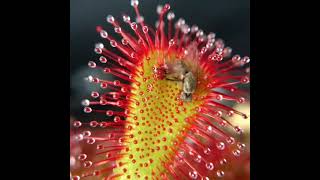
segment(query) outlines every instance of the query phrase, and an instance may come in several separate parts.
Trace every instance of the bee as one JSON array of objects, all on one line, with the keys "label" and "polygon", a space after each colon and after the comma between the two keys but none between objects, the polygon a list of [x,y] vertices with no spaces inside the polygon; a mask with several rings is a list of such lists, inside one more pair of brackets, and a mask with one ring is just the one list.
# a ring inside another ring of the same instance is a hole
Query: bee
[{"label": "bee", "polygon": [[194,93],[196,89],[197,80],[195,76],[190,69],[183,61],[179,60],[173,63],[166,63],[164,64],[165,72],[165,78],[168,80],[177,81],[181,81],[182,83],[182,92],[180,96],[181,100],[188,102],[190,102],[192,99],[192,93]]}]

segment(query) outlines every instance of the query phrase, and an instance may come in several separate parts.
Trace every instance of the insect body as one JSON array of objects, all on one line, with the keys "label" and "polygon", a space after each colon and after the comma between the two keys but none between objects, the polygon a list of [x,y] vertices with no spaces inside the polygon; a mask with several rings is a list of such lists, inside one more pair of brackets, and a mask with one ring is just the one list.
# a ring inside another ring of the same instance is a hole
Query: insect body
[{"label": "insect body", "polygon": [[165,69],[165,78],[168,80],[178,81],[182,81],[183,84],[182,91],[180,98],[184,101],[191,101],[192,99],[192,92],[193,94],[196,88],[196,78],[192,72],[189,69],[184,62],[179,60],[179,61],[172,63],[166,63],[164,67]]}]

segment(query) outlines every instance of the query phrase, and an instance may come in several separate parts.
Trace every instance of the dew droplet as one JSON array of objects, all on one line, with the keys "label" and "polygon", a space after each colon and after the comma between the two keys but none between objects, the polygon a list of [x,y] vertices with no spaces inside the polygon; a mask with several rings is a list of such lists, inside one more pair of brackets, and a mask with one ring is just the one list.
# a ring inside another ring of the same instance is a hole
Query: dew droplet
[{"label": "dew droplet", "polygon": [[170,39],[169,43],[169,47],[172,47],[175,43],[174,39]]},{"label": "dew droplet", "polygon": [[105,46],[101,43],[96,43],[95,46],[95,48],[103,49],[104,47]]},{"label": "dew droplet", "polygon": [[156,9],[157,13],[160,14],[161,14],[161,12],[163,8],[163,6],[162,5],[158,5]]},{"label": "dew droplet", "polygon": [[91,167],[92,163],[91,161],[85,161],[83,164],[84,167],[87,168]]},{"label": "dew droplet", "polygon": [[245,98],[241,97],[237,99],[237,103],[244,103],[245,102]]},{"label": "dew droplet", "polygon": [[223,98],[223,96],[221,95],[217,95],[216,98],[216,100],[221,101]]},{"label": "dew droplet", "polygon": [[139,17],[136,17],[136,22],[139,23],[143,22],[144,21],[144,17],[140,15]]},{"label": "dew droplet", "polygon": [[81,154],[78,156],[78,160],[82,160],[81,161],[86,159],[87,157],[87,155],[85,154]]},{"label": "dew droplet", "polygon": [[223,177],[224,175],[224,171],[220,170],[217,171],[217,176],[219,177]]},{"label": "dew droplet", "polygon": [[89,106],[90,105],[90,101],[87,99],[85,99],[81,101],[81,104],[84,106]]},{"label": "dew droplet", "polygon": [[197,179],[198,175],[199,174],[195,171],[190,171],[189,173],[189,177],[192,179]]},{"label": "dew droplet", "polygon": [[245,148],[245,144],[241,143],[238,143],[237,146],[239,149],[244,150]]},{"label": "dew droplet", "polygon": [[83,124],[79,121],[74,121],[73,124],[74,127],[79,127]]},{"label": "dew droplet", "polygon": [[92,93],[91,91],[91,95],[94,99],[95,98],[99,97],[99,93],[95,91],[93,91]]},{"label": "dew droplet", "polygon": [[115,40],[111,40],[110,43],[111,46],[113,47],[117,47],[117,42]]},{"label": "dew droplet", "polygon": [[236,133],[241,134],[243,133],[243,128],[242,130],[239,126],[235,126],[234,129],[236,132]]},{"label": "dew droplet", "polygon": [[200,163],[202,158],[200,155],[197,155],[195,159],[194,160],[198,163]]},{"label": "dew droplet", "polygon": [[70,166],[74,166],[76,163],[75,157],[74,156],[70,156]]},{"label": "dew droplet", "polygon": [[114,23],[115,20],[113,16],[112,15],[108,15],[106,18],[107,22],[112,23],[110,24]]},{"label": "dew droplet", "polygon": [[226,159],[222,159],[221,161],[220,159],[220,164],[223,165],[227,163],[227,160]]},{"label": "dew droplet", "polygon": [[84,140],[83,139],[83,135],[81,134],[77,134],[79,135],[75,136],[75,140],[78,141]]},{"label": "dew droplet", "polygon": [[148,32],[148,27],[147,26],[143,26],[143,32],[146,33]]},{"label": "dew droplet", "polygon": [[133,30],[136,30],[138,26],[137,25],[135,22],[132,22],[130,25]]},{"label": "dew droplet", "polygon": [[213,131],[213,127],[209,125],[208,127],[207,125],[207,131],[211,133]]},{"label": "dew droplet", "polygon": [[104,30],[101,30],[100,32],[100,36],[103,38],[107,38],[108,37],[108,33]]},{"label": "dew droplet", "polygon": [[229,110],[231,111],[228,111],[227,115],[230,117],[233,116],[234,112],[235,111]]},{"label": "dew droplet", "polygon": [[90,124],[91,127],[96,127],[99,123],[96,121],[91,121]]},{"label": "dew droplet", "polygon": [[94,144],[95,143],[95,139],[93,138],[89,138],[88,140],[87,138],[87,143],[90,144]]},{"label": "dew droplet", "polygon": [[93,110],[89,107],[85,107],[84,110],[85,113],[91,113],[92,111]]},{"label": "dew droplet", "polygon": [[206,148],[204,151],[204,154],[208,154],[206,155],[210,154],[211,150],[210,148]]},{"label": "dew droplet", "polygon": [[114,31],[117,33],[121,33],[122,30],[121,27],[117,26],[118,27],[114,27]]},{"label": "dew droplet", "polygon": [[220,150],[224,150],[225,148],[225,144],[222,142],[220,142],[216,144],[217,148]]},{"label": "dew droplet", "polygon": [[225,127],[227,123],[227,121],[223,120],[219,122],[219,124],[221,127]]},{"label": "dew droplet", "polygon": [[130,21],[130,16],[126,15],[123,15],[123,21],[127,23]]},{"label": "dew droplet", "polygon": [[96,67],[96,63],[94,61],[90,61],[89,60],[88,65],[90,68],[95,68]]},{"label": "dew droplet", "polygon": [[241,151],[237,149],[232,152],[234,156],[239,157],[241,152],[239,152]]},{"label": "dew droplet", "polygon": [[128,40],[127,40],[123,38],[121,41],[123,45],[128,45]]},{"label": "dew droplet", "polygon": [[100,55],[99,61],[102,63],[106,63],[107,61],[107,59],[105,57],[101,56]]},{"label": "dew droplet", "polygon": [[121,118],[119,116],[115,116],[114,118],[114,122],[117,123],[121,121]]},{"label": "dew droplet", "polygon": [[199,29],[197,25],[193,25],[191,28],[191,33],[194,33],[198,31]]},{"label": "dew droplet", "polygon": [[240,62],[241,59],[240,55],[234,55],[232,58],[232,60],[234,63],[239,62]]},{"label": "dew droplet", "polygon": [[80,176],[74,176],[73,175],[72,180],[80,180]]},{"label": "dew droplet", "polygon": [[131,6],[135,7],[139,5],[139,1],[137,0],[131,0],[131,4],[130,2]]},{"label": "dew droplet", "polygon": [[233,137],[229,137],[225,140],[230,144],[234,144],[235,143],[235,139]]},{"label": "dew droplet", "polygon": [[250,58],[248,56],[244,56],[246,57],[243,57],[241,61],[244,63],[249,63],[250,62]]},{"label": "dew droplet", "polygon": [[210,163],[206,163],[206,168],[209,170],[213,170],[214,168],[214,167],[213,163],[209,162]]},{"label": "dew droplet", "polygon": [[91,136],[91,132],[89,131],[85,131],[82,133],[84,137],[85,135],[86,137]]},{"label": "dew droplet", "polygon": [[175,14],[171,11],[169,13],[168,11],[167,18],[169,20],[171,20],[175,18]]},{"label": "dew droplet", "polygon": [[113,111],[111,110],[107,110],[106,113],[106,115],[111,116],[113,115]]}]

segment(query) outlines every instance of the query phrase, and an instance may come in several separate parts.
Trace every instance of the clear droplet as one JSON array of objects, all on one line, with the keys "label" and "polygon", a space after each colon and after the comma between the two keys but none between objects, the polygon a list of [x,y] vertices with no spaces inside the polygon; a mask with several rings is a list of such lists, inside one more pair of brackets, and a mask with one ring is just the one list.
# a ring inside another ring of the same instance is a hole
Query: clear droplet
[{"label": "clear droplet", "polygon": [[243,128],[242,130],[239,126],[235,126],[234,129],[236,132],[236,133],[241,134],[243,133]]},{"label": "clear droplet", "polygon": [[148,32],[148,27],[146,26],[143,27],[143,32],[146,33]]},{"label": "clear droplet", "polygon": [[213,131],[213,127],[209,125],[208,127],[207,125],[207,131],[211,133]]},{"label": "clear droplet", "polygon": [[235,139],[233,137],[229,137],[225,140],[230,144],[234,144],[235,143]]},{"label": "clear droplet", "polygon": [[227,163],[227,160],[226,159],[222,159],[221,161],[220,159],[220,164],[223,165]]},{"label": "clear droplet", "polygon": [[111,40],[110,43],[111,46],[113,47],[117,47],[117,42],[115,40]]},{"label": "clear droplet", "polygon": [[233,116],[234,112],[235,111],[229,110],[231,111],[228,111],[227,115],[230,117]]},{"label": "clear droplet", "polygon": [[223,177],[224,175],[224,171],[220,170],[217,171],[217,176],[219,177]]},{"label": "clear droplet", "polygon": [[99,93],[95,91],[91,92],[91,97],[96,98],[100,97],[99,96]]},{"label": "clear droplet", "polygon": [[128,40],[127,40],[123,38],[121,41],[123,45],[128,45]]},{"label": "clear droplet", "polygon": [[85,131],[82,133],[84,137],[85,135],[86,137],[91,136],[91,132],[89,131]]},{"label": "clear droplet", "polygon": [[194,160],[198,163],[200,163],[202,158],[200,155],[197,155],[195,159]]},{"label": "clear droplet", "polygon": [[241,152],[239,152],[241,151],[237,149],[232,152],[234,156],[239,157]]},{"label": "clear droplet", "polygon": [[77,134],[79,135],[75,136],[75,140],[78,141],[84,140],[83,139],[83,135],[81,134]]},{"label": "clear droplet", "polygon": [[216,98],[216,100],[221,101],[223,98],[223,96],[221,95],[217,95]]},{"label": "clear droplet", "polygon": [[96,63],[94,61],[90,61],[89,60],[88,65],[90,68],[95,68],[96,67]]},{"label": "clear droplet", "polygon": [[227,121],[223,120],[219,122],[219,124],[221,127],[225,127],[227,125]]},{"label": "clear droplet", "polygon": [[239,149],[244,150],[245,148],[245,144],[241,143],[238,143],[237,146]]},{"label": "clear droplet", "polygon": [[132,22],[131,25],[130,25],[133,30],[136,30],[138,26],[137,25],[135,22]]},{"label": "clear droplet", "polygon": [[130,16],[126,15],[123,15],[123,21],[128,23],[130,20]]},{"label": "clear droplet", "polygon": [[79,127],[83,124],[79,121],[74,121],[73,124],[74,127]]},{"label": "clear droplet", "polygon": [[73,175],[72,180],[80,180],[80,176],[74,176]]},{"label": "clear droplet", "polygon": [[104,47],[105,46],[101,43],[96,43],[95,46],[95,48],[103,49]]},{"label": "clear droplet", "polygon": [[93,138],[89,138],[88,140],[87,138],[87,143],[90,144],[94,144],[95,143],[95,139]]},{"label": "clear droplet", "polygon": [[74,166],[76,164],[76,160],[74,156],[70,156],[70,166]]},{"label": "clear droplet", "polygon": [[249,63],[250,62],[250,58],[248,56],[244,56],[246,57],[243,57],[241,61],[244,63]]},{"label": "clear droplet", "polygon": [[101,30],[100,32],[100,36],[103,38],[107,38],[108,37],[108,33],[104,30]]},{"label": "clear droplet", "polygon": [[87,155],[85,154],[81,154],[78,156],[78,160],[82,160],[81,161],[86,159],[87,157]]},{"label": "clear droplet", "polygon": [[93,110],[89,107],[85,107],[84,110],[85,113],[91,113],[92,111]]},{"label": "clear droplet", "polygon": [[106,63],[107,61],[107,59],[105,57],[101,56],[100,55],[99,61],[102,63]]},{"label": "clear droplet", "polygon": [[92,163],[91,161],[85,161],[83,164],[84,167],[87,168],[91,167]]},{"label": "clear droplet", "polygon": [[189,173],[189,177],[192,179],[197,179],[198,175],[199,174],[195,171],[190,171]]},{"label": "clear droplet", "polygon": [[89,106],[90,105],[90,101],[87,99],[85,99],[81,101],[81,104],[84,106]]},{"label": "clear droplet", "polygon": [[220,142],[216,144],[217,148],[220,150],[224,150],[225,148],[225,144],[222,142]]},{"label": "clear droplet", "polygon": [[209,162],[210,163],[206,163],[206,168],[209,170],[213,170],[214,168],[214,167],[213,163]]},{"label": "clear droplet", "polygon": [[169,43],[169,47],[172,47],[175,43],[174,39],[170,39]]},{"label": "clear droplet", "polygon": [[96,121],[91,121],[90,124],[91,127],[96,127],[99,123]]},{"label": "clear droplet", "polygon": [[170,20],[174,19],[175,18],[175,14],[171,11],[167,14],[167,19]]},{"label": "clear droplet", "polygon": [[244,103],[245,102],[245,98],[241,97],[237,99],[237,103]]},{"label": "clear droplet", "polygon": [[113,16],[112,15],[108,15],[106,19],[108,21],[106,22],[113,23],[114,23],[115,20]]},{"label": "clear droplet", "polygon": [[135,7],[139,5],[139,1],[137,0],[131,0],[131,4],[130,2],[131,6]]},{"label": "clear droplet", "polygon": [[162,5],[158,5],[156,9],[157,13],[160,14],[161,14],[161,12],[163,8],[163,6]]},{"label": "clear droplet", "polygon": [[197,25],[193,25],[191,28],[191,33],[194,33],[198,31],[199,29]]},{"label": "clear droplet", "polygon": [[206,148],[204,151],[204,154],[208,154],[206,155],[210,154],[211,150],[210,148]]},{"label": "clear droplet", "polygon": [[136,22],[139,23],[143,22],[144,21],[144,17],[140,15],[141,16],[136,17]]},{"label": "clear droplet", "polygon": [[114,27],[114,31],[117,33],[121,33],[122,29],[121,31],[121,27],[117,26],[119,27]]}]

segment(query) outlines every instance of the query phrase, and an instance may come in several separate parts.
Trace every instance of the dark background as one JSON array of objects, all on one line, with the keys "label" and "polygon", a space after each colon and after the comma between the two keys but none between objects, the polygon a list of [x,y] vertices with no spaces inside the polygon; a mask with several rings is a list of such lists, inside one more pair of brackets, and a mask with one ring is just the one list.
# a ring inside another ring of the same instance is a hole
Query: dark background
[{"label": "dark background", "polygon": [[[97,60],[98,56],[93,51],[95,43],[100,42],[107,44],[100,37],[94,28],[98,25],[102,25],[107,30],[109,34],[113,35],[113,29],[111,25],[107,23],[105,19],[107,15],[111,14],[122,23],[122,13],[127,13],[133,21],[135,17],[134,9],[130,5],[130,0],[71,0],[70,3],[70,115],[77,118],[83,115],[82,111],[81,100],[89,96],[92,90],[98,90],[100,89],[89,85],[84,79],[87,75],[98,73],[90,70],[87,65],[88,60]],[[164,1],[160,0],[140,0],[139,7],[141,13],[144,17],[146,23],[153,26],[158,17],[156,10],[157,5],[168,3],[171,5],[171,9],[175,14],[175,20],[181,17],[185,19],[187,24],[191,25],[196,24],[207,33],[212,32],[216,33],[217,37],[223,39],[227,45],[233,49],[233,53],[239,54],[242,56],[250,56],[250,0],[201,0],[197,1],[175,0],[170,0]]]}]

